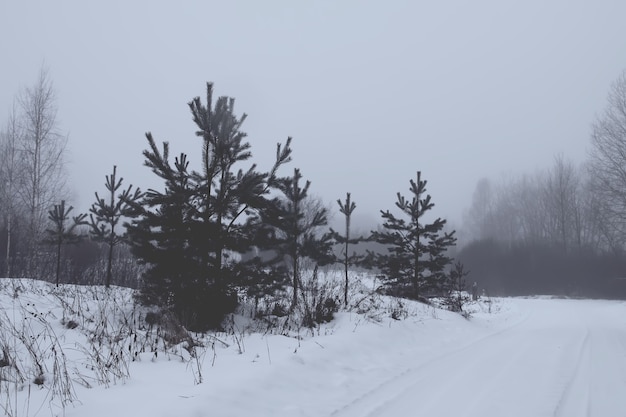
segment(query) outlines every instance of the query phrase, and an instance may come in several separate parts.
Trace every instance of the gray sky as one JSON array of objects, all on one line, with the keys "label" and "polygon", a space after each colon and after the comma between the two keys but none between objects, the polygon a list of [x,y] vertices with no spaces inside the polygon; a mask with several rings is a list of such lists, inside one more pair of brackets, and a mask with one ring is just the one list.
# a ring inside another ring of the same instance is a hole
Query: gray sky
[{"label": "gray sky", "polygon": [[214,81],[216,94],[236,97],[236,109],[249,115],[244,127],[260,169],[269,169],[277,143],[293,135],[294,161],[282,172],[287,175],[297,166],[312,183],[311,190],[330,204],[350,191],[357,204],[356,219],[378,221],[380,209],[392,209],[397,191],[407,194],[410,179],[421,169],[436,206],[435,212],[458,225],[478,179],[548,168],[557,152],[579,163],[587,153],[591,121],[603,110],[609,85],[626,66],[626,2],[620,0],[578,1],[304,1],[106,1],[0,1],[0,124],[5,122],[14,95],[23,87],[34,83],[43,61],[49,67],[58,95],[60,127],[69,134],[69,171],[77,208],[87,211],[95,191],[104,192],[104,178],[116,163],[125,181],[145,188],[156,185],[153,174],[143,166],[142,150],[147,146],[144,133],[150,130],[158,141],[170,141],[173,155],[186,151],[193,164],[200,161],[200,147],[186,102],[195,96],[204,96],[206,81]]}]

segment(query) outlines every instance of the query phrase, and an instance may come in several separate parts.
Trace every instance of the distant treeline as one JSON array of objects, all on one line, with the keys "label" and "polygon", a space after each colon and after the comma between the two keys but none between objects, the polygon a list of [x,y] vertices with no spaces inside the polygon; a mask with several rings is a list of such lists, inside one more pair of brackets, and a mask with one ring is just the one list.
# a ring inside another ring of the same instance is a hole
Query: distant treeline
[{"label": "distant treeline", "polygon": [[518,243],[506,245],[494,240],[483,240],[473,242],[462,249],[457,256],[470,272],[468,279],[470,283],[477,282],[480,291],[493,296],[512,296],[544,294],[572,297],[626,299],[626,256],[612,252],[601,252],[588,249],[565,252],[560,248],[541,243],[533,244]]},{"label": "distant treeline", "polygon": [[577,166],[560,156],[556,157],[553,166],[547,171],[494,182],[484,178],[477,184],[472,203],[466,217],[465,227],[471,243],[461,250],[459,257],[471,271],[470,281],[474,281],[490,292],[501,295],[552,294],[589,297],[626,298],[626,176],[626,70],[611,87],[605,111],[593,122],[589,158]]}]

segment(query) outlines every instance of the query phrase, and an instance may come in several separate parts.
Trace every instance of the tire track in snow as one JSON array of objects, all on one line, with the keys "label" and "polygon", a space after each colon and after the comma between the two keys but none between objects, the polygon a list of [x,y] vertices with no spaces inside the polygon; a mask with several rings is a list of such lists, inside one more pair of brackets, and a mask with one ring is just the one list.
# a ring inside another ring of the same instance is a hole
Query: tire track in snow
[{"label": "tire track in snow", "polygon": [[593,416],[598,417],[624,417],[626,408],[626,356],[624,349],[626,330],[614,314],[622,312],[606,311],[603,302],[547,300],[529,304],[535,311],[515,325],[473,341],[458,349],[444,353],[414,367],[409,368],[335,409],[330,415],[337,417],[376,417],[397,415],[487,417],[495,416],[522,417],[534,416],[557,417]]},{"label": "tire track in snow", "polygon": [[[511,332],[524,323],[526,323],[532,314],[527,312],[522,318],[508,327],[496,331],[469,343],[460,348],[449,351],[435,357],[423,363],[416,367],[410,367],[370,389],[346,404],[330,413],[330,417],[340,417],[344,415],[353,415],[363,417],[372,417],[399,396],[405,394],[411,387],[415,385],[415,375],[425,368],[435,366],[439,363],[444,362],[449,358],[454,357],[485,343],[489,344],[492,339],[496,340],[504,334]],[[466,368],[473,366],[472,362],[467,362]]]},{"label": "tire track in snow", "polygon": [[[398,414],[391,411],[398,400],[409,396],[414,397],[423,392],[429,392],[428,396],[417,403],[412,411],[416,415],[422,416],[451,415],[459,415],[461,409],[467,415],[484,415],[477,409],[489,399],[496,388],[502,385],[512,370],[527,358],[532,346],[517,339],[509,339],[505,345],[501,347],[499,356],[495,357],[489,349],[483,349],[484,343],[491,344],[489,340],[473,346],[471,360],[461,360],[459,366],[459,358],[467,359],[467,355],[460,351],[445,358],[443,362],[430,362],[419,371],[425,371],[426,375],[419,375],[407,383],[392,397],[371,411],[366,417],[378,417]],[[484,364],[497,361],[498,365],[490,375],[492,379],[484,384],[477,384],[468,387],[468,376],[472,377],[481,373]],[[465,390],[472,390],[476,392],[472,400],[461,405],[456,396]],[[428,379],[433,371],[445,376],[442,381]],[[433,392],[432,387],[438,387]]]},{"label": "tire track in snow", "polygon": [[618,328],[607,326],[599,326],[591,331],[589,354],[589,375],[587,379],[589,396],[589,405],[590,415],[605,417],[615,416],[624,417],[626,408],[626,367],[624,363],[624,356],[620,339],[624,338],[626,332],[621,324]]},{"label": "tire track in snow", "polygon": [[[590,389],[591,383],[589,369],[590,367],[591,353],[590,343],[591,333],[588,327],[579,348],[575,368],[558,401],[555,409],[553,413],[554,417],[572,417],[578,415],[591,416]],[[583,396],[579,395],[582,387]]]}]

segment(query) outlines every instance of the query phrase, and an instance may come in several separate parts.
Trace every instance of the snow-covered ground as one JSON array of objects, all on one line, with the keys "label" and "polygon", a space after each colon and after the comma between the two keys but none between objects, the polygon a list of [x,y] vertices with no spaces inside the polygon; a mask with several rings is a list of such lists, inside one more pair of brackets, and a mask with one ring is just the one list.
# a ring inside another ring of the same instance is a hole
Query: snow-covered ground
[{"label": "snow-covered ground", "polygon": [[[234,332],[217,334],[204,338],[205,347],[192,359],[183,344],[160,348],[154,343],[163,343],[149,333],[155,329],[136,324],[143,313],[132,308],[130,291],[117,288],[108,293],[103,289],[66,286],[59,290],[38,281],[20,281],[17,290],[14,281],[0,280],[1,349],[8,349],[9,362],[22,361],[21,369],[26,369],[30,350],[23,345],[30,339],[43,354],[43,385],[33,384],[36,370],[20,385],[11,377],[12,364],[0,367],[0,405],[16,416],[54,415],[79,416],[327,416],[348,417],[381,416],[622,416],[626,415],[626,302],[537,298],[494,299],[492,304],[472,304],[472,319],[417,303],[404,302],[405,320],[393,320],[388,312],[396,307],[391,299],[378,300],[382,311],[374,318],[351,312],[339,313],[334,321],[312,331],[303,329],[288,336],[247,332],[237,325]],[[63,349],[74,400],[62,407],[58,378],[59,353]],[[137,326],[136,332],[127,332],[131,326]],[[16,343],[15,338],[24,338],[25,343]]]}]

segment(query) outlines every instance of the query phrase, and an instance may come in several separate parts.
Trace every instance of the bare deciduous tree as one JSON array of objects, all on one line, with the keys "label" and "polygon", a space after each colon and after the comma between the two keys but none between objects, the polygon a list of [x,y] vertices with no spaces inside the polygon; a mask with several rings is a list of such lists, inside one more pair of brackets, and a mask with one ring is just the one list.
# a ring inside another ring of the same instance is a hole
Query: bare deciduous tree
[{"label": "bare deciduous tree", "polygon": [[12,245],[13,229],[16,212],[18,211],[17,202],[17,196],[18,186],[21,181],[21,176],[24,172],[22,168],[22,164],[18,147],[22,139],[22,132],[18,120],[18,116],[15,101],[13,107],[9,115],[4,131],[0,133],[0,209],[3,215],[3,220],[6,231],[5,271],[5,276],[10,277],[12,273],[11,267],[12,263],[11,254],[13,249]]},{"label": "bare deciduous tree", "polygon": [[28,256],[29,262],[28,273],[33,273],[33,262],[36,258],[37,250],[36,242],[40,240],[45,229],[46,213],[49,208],[53,206],[55,201],[61,200],[65,191],[64,155],[67,141],[67,137],[60,133],[57,120],[57,105],[55,91],[48,70],[42,66],[37,82],[31,87],[24,89],[18,96],[17,100],[21,111],[20,118],[23,135],[21,137],[21,158],[25,165],[25,175],[20,186],[20,195],[27,209],[29,219],[29,223],[27,236],[29,252]]},{"label": "bare deciduous tree", "polygon": [[610,224],[601,196],[595,190],[594,183],[586,166],[577,167],[562,156],[557,156],[553,166],[548,170],[515,178],[508,178],[494,185],[484,179],[477,184],[471,207],[466,214],[472,238],[476,240],[490,240],[505,244],[549,244],[558,246],[565,251],[585,248],[599,250],[614,248],[618,241],[614,229]]},{"label": "bare deciduous tree", "polygon": [[557,242],[565,252],[575,245],[580,246],[581,242],[580,228],[576,226],[580,223],[580,212],[578,208],[579,182],[575,168],[572,163],[566,160],[562,155],[557,155],[555,159],[552,169],[548,171],[545,182],[545,195],[547,212],[549,217],[548,221],[550,238],[553,242]]},{"label": "bare deciduous tree", "polygon": [[614,229],[619,231],[622,238],[617,241],[622,241],[626,231],[626,70],[612,83],[607,99],[607,105],[604,112],[597,119],[593,125],[591,138],[592,146],[590,154],[590,173],[594,181],[595,191],[600,194],[605,218],[611,222]]},{"label": "bare deciduous tree", "polygon": [[483,239],[492,238],[494,234],[493,227],[493,215],[495,199],[494,188],[490,180],[486,178],[482,178],[478,182],[472,196],[472,203],[465,216],[465,223],[468,224],[470,235],[475,239]]}]

